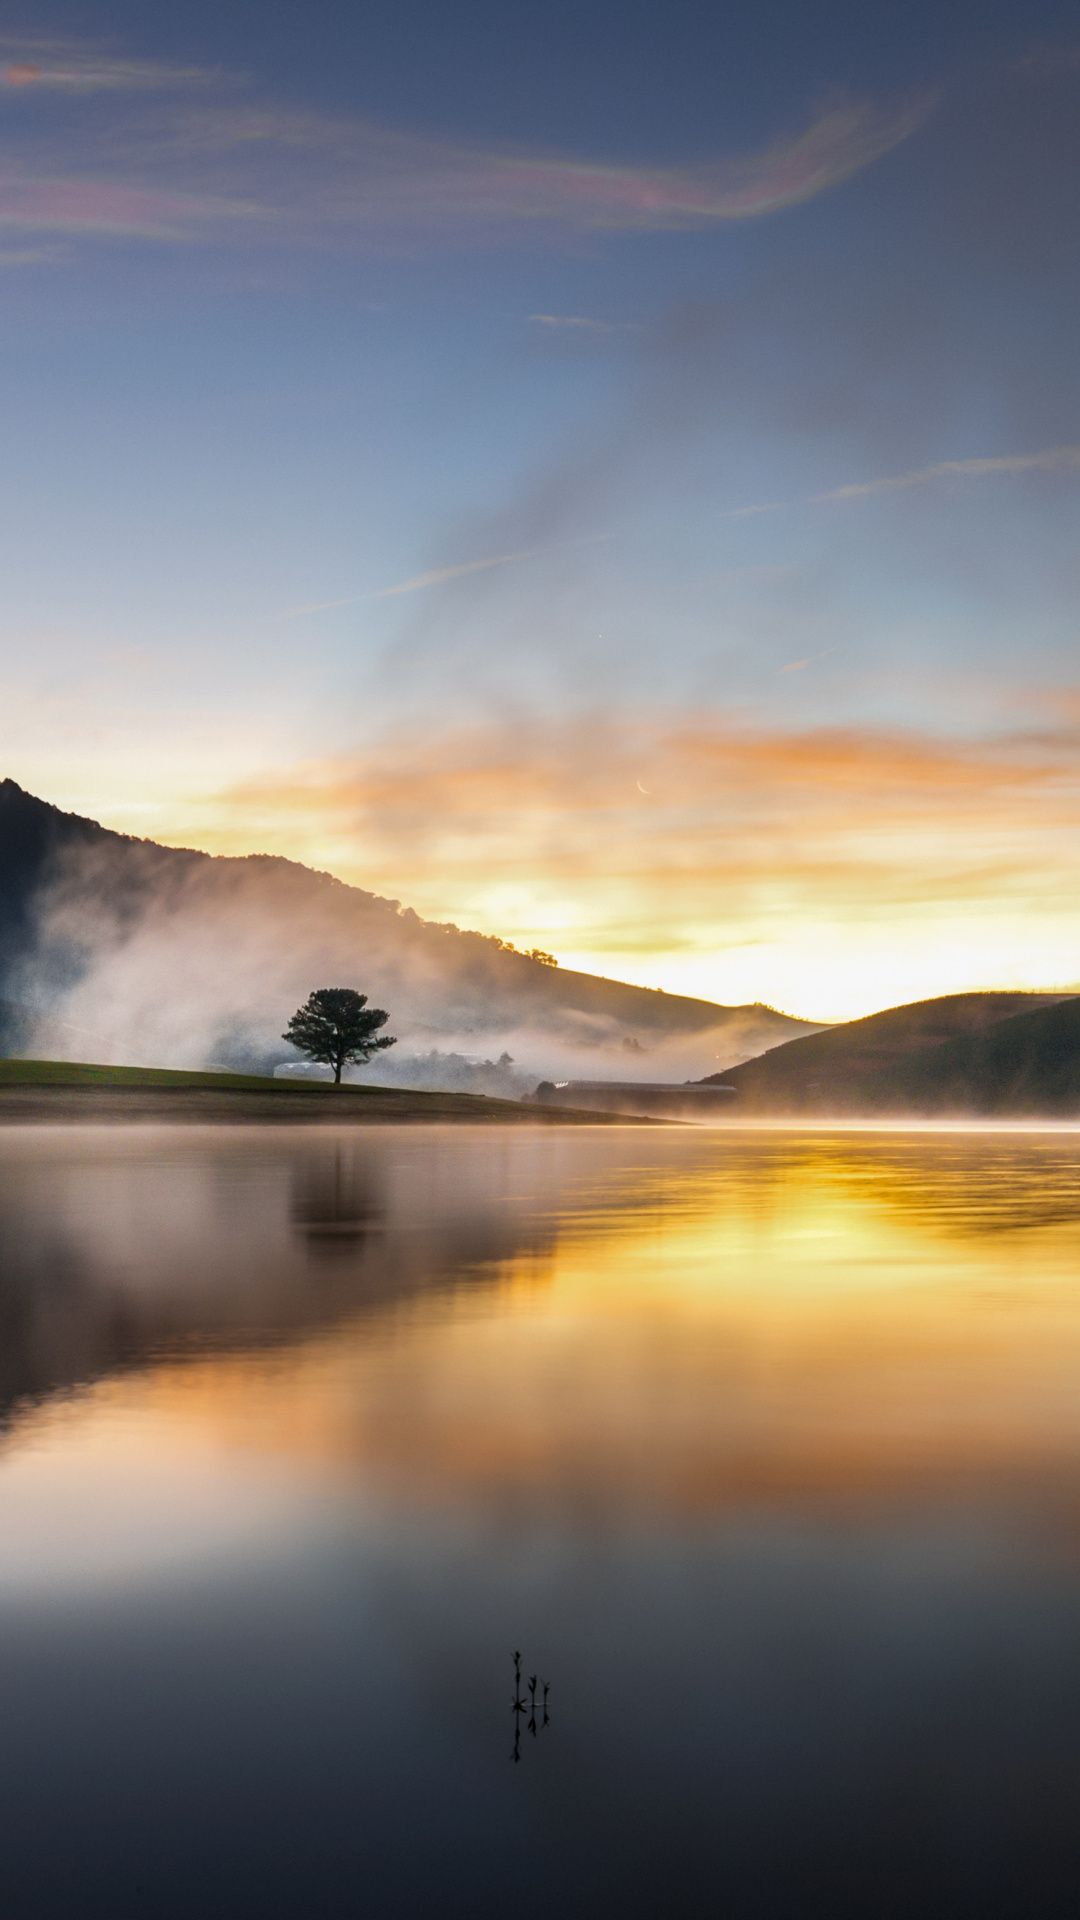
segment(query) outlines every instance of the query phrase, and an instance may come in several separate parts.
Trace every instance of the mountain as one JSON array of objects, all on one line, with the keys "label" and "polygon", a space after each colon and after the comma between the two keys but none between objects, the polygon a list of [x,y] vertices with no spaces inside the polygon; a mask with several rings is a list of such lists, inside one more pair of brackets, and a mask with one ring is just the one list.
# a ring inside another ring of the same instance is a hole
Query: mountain
[{"label": "mountain", "polygon": [[1080,998],[1063,994],[991,992],[949,996],[904,1006],[786,1043],[731,1071],[708,1077],[737,1089],[731,1112],[760,1114],[1037,1115],[1080,1110]]},{"label": "mountain", "polygon": [[7,1045],[65,1057],[183,1066],[225,1065],[265,1069],[295,1057],[279,1037],[288,1017],[314,985],[354,982],[390,1014],[400,1045],[385,1056],[385,1077],[438,1084],[441,1060],[455,1052],[458,1065],[444,1069],[453,1085],[479,1053],[497,1055],[490,1072],[509,1071],[507,1053],[534,1079],[599,1073],[616,1077],[686,1078],[714,1060],[721,1067],[815,1028],[761,1006],[727,1007],[549,966],[492,938],[424,920],[408,908],[293,862],[269,856],[224,858],[135,839],[54,808],[7,779],[0,784],[0,1002],[7,1002]]}]

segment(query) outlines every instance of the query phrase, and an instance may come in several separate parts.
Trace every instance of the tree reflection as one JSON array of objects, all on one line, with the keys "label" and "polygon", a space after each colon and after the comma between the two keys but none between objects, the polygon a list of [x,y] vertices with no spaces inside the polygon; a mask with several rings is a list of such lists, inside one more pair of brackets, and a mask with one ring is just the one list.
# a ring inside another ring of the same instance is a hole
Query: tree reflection
[{"label": "tree reflection", "polygon": [[290,1218],[296,1233],[304,1239],[317,1257],[335,1259],[354,1257],[372,1233],[383,1228],[385,1210],[377,1196],[372,1167],[367,1158],[361,1160],[354,1149],[335,1142],[333,1147],[297,1164],[292,1171]]}]

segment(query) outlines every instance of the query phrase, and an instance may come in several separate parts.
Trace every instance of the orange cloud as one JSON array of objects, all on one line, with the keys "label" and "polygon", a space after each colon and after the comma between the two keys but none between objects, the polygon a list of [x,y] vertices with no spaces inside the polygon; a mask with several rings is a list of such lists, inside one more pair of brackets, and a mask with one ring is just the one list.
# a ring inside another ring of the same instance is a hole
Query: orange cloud
[{"label": "orange cloud", "polygon": [[751,727],[728,713],[541,725],[522,721],[437,734],[394,734],[352,759],[314,763],[231,788],[178,819],[175,835],[221,851],[262,850],[289,854],[401,899],[426,915],[552,948],[568,963],[717,998],[770,1000],[825,1018],[931,992],[982,984],[1060,985],[1074,978],[1080,908],[1073,908],[1076,834],[1080,826],[1079,728],[1065,724],[975,740],[888,729]]},{"label": "orange cloud", "polygon": [[631,818],[639,846],[645,820],[678,813],[708,824],[711,809],[721,806],[744,822],[783,817],[794,798],[800,818],[807,810],[838,829],[852,825],[845,796],[855,789],[862,797],[868,819],[911,820],[972,795],[983,809],[1013,808],[1022,796],[1073,785],[1072,733],[1019,732],[973,742],[874,728],[754,729],[721,712],[710,719],[648,718],[476,727],[422,742],[396,735],[355,761],[321,763],[232,790],[222,797],[229,814],[263,811],[341,822],[376,811],[388,828],[417,814],[435,834],[455,821],[513,820],[515,832],[524,814],[569,822],[600,806],[610,819]]}]

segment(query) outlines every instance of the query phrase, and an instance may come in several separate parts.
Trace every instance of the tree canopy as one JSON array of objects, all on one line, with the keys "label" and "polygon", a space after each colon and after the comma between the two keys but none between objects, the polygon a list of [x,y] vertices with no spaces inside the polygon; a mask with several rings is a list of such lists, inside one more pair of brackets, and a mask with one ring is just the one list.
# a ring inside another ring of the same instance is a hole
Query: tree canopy
[{"label": "tree canopy", "polygon": [[335,1085],[340,1085],[344,1066],[364,1063],[376,1052],[396,1044],[395,1037],[378,1035],[389,1017],[386,1011],[368,1006],[366,995],[348,987],[314,989],[304,1004],[292,1015],[282,1038],[314,1060],[333,1068]]}]

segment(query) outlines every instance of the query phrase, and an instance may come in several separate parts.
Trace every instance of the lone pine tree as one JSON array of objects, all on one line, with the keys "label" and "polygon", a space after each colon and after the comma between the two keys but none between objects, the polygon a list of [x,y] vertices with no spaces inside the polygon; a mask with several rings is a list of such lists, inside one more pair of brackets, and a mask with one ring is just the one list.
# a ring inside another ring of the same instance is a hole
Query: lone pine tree
[{"label": "lone pine tree", "polygon": [[333,1068],[335,1085],[340,1085],[343,1068],[347,1065],[364,1063],[376,1052],[397,1044],[393,1036],[376,1036],[389,1017],[386,1011],[368,1006],[366,995],[348,987],[314,989],[304,1004],[291,1016],[283,1038],[310,1058]]}]

